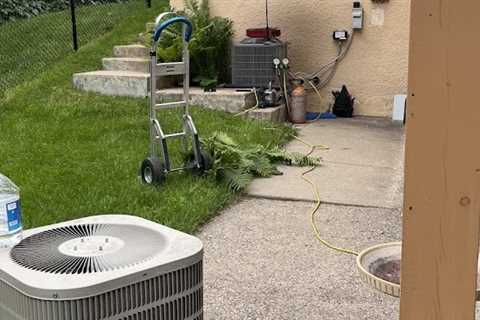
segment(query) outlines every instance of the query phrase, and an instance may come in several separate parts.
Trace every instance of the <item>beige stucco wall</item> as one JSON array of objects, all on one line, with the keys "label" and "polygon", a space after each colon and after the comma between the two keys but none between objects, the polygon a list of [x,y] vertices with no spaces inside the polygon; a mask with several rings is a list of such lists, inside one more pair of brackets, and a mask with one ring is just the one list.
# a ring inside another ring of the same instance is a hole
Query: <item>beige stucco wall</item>
[{"label": "beige stucco wall", "polygon": [[[334,88],[340,88],[342,84],[346,84],[353,95],[357,98],[356,113],[361,115],[380,116],[391,116],[394,95],[406,93],[407,82],[408,45],[409,33],[409,0],[391,0],[381,4],[375,3],[370,0],[363,0],[362,4],[365,9],[364,29],[356,34],[350,51],[338,68],[337,74],[328,87],[322,90],[323,102],[315,96],[309,97],[309,111],[325,109],[331,99],[330,91]],[[336,29],[351,29],[352,0],[270,0],[271,24],[282,29],[282,39],[289,42],[289,55],[292,62],[293,71],[309,71],[331,60],[336,55],[336,46],[332,39],[332,32]],[[246,27],[264,27],[264,0],[210,0],[212,14],[231,18],[234,22],[237,41],[244,38]],[[176,8],[181,8],[184,0],[171,0],[171,5]]]}]

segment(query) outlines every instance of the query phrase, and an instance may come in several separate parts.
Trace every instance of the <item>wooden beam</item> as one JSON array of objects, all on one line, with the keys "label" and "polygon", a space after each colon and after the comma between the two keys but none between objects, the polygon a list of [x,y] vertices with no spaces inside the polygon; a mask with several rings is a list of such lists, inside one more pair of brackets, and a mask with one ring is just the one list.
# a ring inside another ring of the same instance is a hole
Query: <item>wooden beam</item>
[{"label": "wooden beam", "polygon": [[480,0],[412,0],[408,115],[406,157],[406,174],[402,269],[401,320],[472,320],[475,316],[475,298],[479,234],[480,187],[480,20],[478,16],[480,9]]}]

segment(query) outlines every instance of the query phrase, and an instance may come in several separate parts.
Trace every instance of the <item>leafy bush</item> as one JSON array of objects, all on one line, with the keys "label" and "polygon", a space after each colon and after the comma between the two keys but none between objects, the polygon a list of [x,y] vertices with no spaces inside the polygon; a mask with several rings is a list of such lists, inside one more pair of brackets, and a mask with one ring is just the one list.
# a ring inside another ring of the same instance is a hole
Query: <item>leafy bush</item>
[{"label": "leafy bush", "polygon": [[[69,7],[69,0],[0,0],[0,24],[10,21],[21,19],[27,19],[32,17],[47,12],[63,10]],[[109,3],[115,3],[124,1],[126,0],[75,0],[77,5],[91,5]]]},{"label": "leafy bush", "polygon": [[24,18],[29,18],[36,15],[48,10],[49,6],[46,2],[42,1],[18,0],[3,0],[0,4],[0,24],[10,20],[14,20]]},{"label": "leafy bush", "polygon": [[[221,83],[229,82],[230,77],[230,46],[233,33],[233,25],[232,21],[226,18],[218,17],[211,17],[209,7],[209,0],[202,0],[200,4],[198,0],[185,0],[185,11],[176,11],[176,15],[185,16],[192,22],[194,30],[190,44],[191,64],[191,73],[193,82],[199,84],[203,87],[207,87]],[[164,62],[178,61],[182,59],[182,39],[177,35],[181,33],[181,26],[176,26],[176,32],[165,32],[159,44],[158,55]]]}]

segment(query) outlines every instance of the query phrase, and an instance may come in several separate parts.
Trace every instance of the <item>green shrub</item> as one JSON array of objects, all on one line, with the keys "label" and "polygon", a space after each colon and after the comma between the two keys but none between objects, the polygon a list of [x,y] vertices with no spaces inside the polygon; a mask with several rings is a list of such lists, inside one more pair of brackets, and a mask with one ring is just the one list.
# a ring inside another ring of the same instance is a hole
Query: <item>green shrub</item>
[{"label": "green shrub", "polygon": [[[185,10],[176,12],[177,15],[185,16],[191,20],[194,30],[190,44],[191,64],[191,76],[194,83],[199,84],[203,87],[215,86],[219,83],[225,83],[230,81],[230,46],[233,33],[233,24],[231,20],[220,17],[211,17],[209,7],[209,0],[202,0],[200,4],[198,0],[185,0]],[[177,36],[181,31],[181,26],[177,26],[177,32],[165,32],[160,41],[157,53],[161,60],[165,62],[178,61],[182,59],[182,38]]]},{"label": "green shrub", "polygon": [[[63,10],[69,7],[69,0],[0,0],[0,24],[10,21],[14,21],[20,19],[27,19],[41,14],[47,12]],[[77,5],[91,5],[122,2],[127,0],[75,0]]]},{"label": "green shrub", "polygon": [[36,15],[48,10],[49,6],[46,2],[42,1],[18,0],[4,0],[0,2],[0,23],[3,23],[7,21],[19,19],[24,18],[29,18]]}]

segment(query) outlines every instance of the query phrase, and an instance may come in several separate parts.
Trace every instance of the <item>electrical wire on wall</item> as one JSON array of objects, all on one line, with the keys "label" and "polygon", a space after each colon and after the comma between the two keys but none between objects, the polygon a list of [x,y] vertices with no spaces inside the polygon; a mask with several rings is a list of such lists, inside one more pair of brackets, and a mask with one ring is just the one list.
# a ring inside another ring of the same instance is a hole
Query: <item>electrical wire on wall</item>
[{"label": "electrical wire on wall", "polygon": [[321,100],[322,98],[320,90],[327,86],[330,81],[332,80],[336,73],[338,65],[345,57],[349,51],[353,42],[355,31],[352,31],[350,36],[346,42],[342,41],[337,42],[338,49],[336,57],[322,66],[317,70],[311,73],[301,72],[292,72],[288,69],[288,65],[283,71],[283,80],[278,71],[277,72],[279,79],[281,89],[285,100],[288,115],[290,115],[289,97],[289,92],[287,88],[287,73],[291,81],[300,80],[305,84],[305,91],[314,91]]},{"label": "electrical wire on wall", "polygon": [[317,70],[311,73],[301,72],[289,72],[290,77],[294,79],[298,79],[302,80],[312,88],[306,88],[312,90],[318,90],[322,89],[331,81],[335,74],[339,63],[344,59],[352,45],[354,37],[355,32],[351,32],[351,36],[347,41],[345,45],[343,41],[338,43],[338,49],[337,56],[329,62],[321,67]]},{"label": "electrical wire on wall", "polygon": [[287,115],[290,119],[291,110],[289,100],[289,96],[287,86],[287,72],[283,72],[283,85],[281,88],[282,92],[283,92],[284,98],[286,105]]}]

